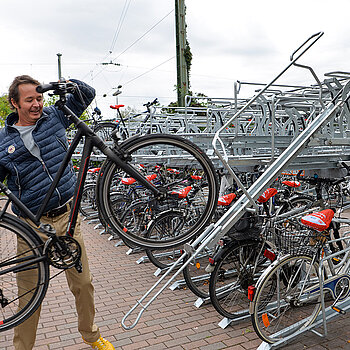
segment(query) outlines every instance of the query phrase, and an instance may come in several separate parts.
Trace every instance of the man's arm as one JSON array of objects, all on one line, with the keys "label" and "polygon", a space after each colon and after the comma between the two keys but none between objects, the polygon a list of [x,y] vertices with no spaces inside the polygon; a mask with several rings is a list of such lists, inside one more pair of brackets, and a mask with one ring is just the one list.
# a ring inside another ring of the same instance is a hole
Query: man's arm
[{"label": "man's arm", "polygon": [[[95,89],[83,82],[75,79],[69,79],[78,85],[80,91],[76,91],[72,94],[68,94],[66,103],[67,107],[79,117],[81,116],[87,107],[88,107],[95,97]],[[50,107],[46,107],[47,109],[54,108],[58,113],[60,119],[65,128],[68,128],[70,124],[70,120],[65,117],[62,111],[58,111],[55,107],[51,106]]]},{"label": "man's arm", "polygon": [[67,107],[69,108],[79,117],[81,116],[87,107],[88,107],[95,97],[96,93],[94,88],[83,82],[75,79],[71,79],[69,80],[77,84],[79,88],[79,91],[75,91],[74,93],[69,95],[67,101]]}]

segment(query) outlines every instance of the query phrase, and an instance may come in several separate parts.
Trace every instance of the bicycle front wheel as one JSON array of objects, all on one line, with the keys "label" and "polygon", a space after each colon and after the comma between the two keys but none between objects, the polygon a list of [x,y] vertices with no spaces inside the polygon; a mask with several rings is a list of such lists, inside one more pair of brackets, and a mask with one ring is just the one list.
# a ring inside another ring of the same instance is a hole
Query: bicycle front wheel
[{"label": "bicycle front wheel", "polygon": [[4,331],[12,328],[20,324],[32,315],[40,305],[47,291],[49,280],[49,270],[48,263],[42,252],[43,247],[43,243],[37,235],[28,227],[15,217],[5,213],[0,222],[0,327],[0,331]]},{"label": "bicycle front wheel", "polygon": [[[183,213],[180,211],[171,210],[161,214],[152,222],[148,226],[146,236],[151,237],[157,235],[159,239],[163,239],[165,232],[176,232],[181,225],[185,225],[183,221],[184,217]],[[164,249],[156,250],[146,249],[145,251],[150,261],[157,267],[161,269],[165,269],[170,267],[182,254],[182,250],[178,247],[173,247],[166,250]]]},{"label": "bicycle front wheel", "polygon": [[[282,340],[288,336],[295,335],[300,331],[313,323],[321,309],[321,300],[319,290],[318,264],[309,256],[287,256],[278,263],[271,265],[258,282],[251,308],[251,317],[254,329],[259,337],[264,341],[271,344]],[[316,290],[311,293],[310,290]]]},{"label": "bicycle front wheel", "polygon": [[[126,162],[139,170],[158,188],[166,195],[159,199],[150,191],[145,188],[134,179],[129,178],[127,174],[116,164],[109,160],[104,164],[102,176],[99,182],[98,199],[101,212],[109,226],[122,237],[136,245],[147,249],[164,249],[175,247],[188,241],[201,232],[210,221],[216,207],[218,195],[218,184],[216,174],[213,165],[207,156],[200,148],[190,141],[176,135],[154,134],[130,138],[121,145],[121,151],[129,156]],[[117,191],[129,191],[131,185],[137,193],[137,200],[143,202],[143,206],[137,209],[138,225],[132,228],[124,224],[123,220],[115,213],[111,196]],[[163,213],[170,210],[174,210],[183,212],[182,225],[174,225],[170,232],[159,232],[155,235],[147,235],[148,225]]]}]

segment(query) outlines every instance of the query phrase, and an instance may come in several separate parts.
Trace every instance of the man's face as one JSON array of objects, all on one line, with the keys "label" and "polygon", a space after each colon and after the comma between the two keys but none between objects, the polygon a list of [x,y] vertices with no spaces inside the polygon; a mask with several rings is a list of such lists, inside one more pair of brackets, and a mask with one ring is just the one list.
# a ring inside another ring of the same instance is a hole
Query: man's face
[{"label": "man's face", "polygon": [[37,121],[40,117],[42,113],[43,107],[43,94],[36,92],[36,85],[32,84],[22,84],[18,86],[19,94],[19,100],[17,104],[12,98],[11,102],[17,110],[19,117],[17,125],[24,126],[35,125]]}]

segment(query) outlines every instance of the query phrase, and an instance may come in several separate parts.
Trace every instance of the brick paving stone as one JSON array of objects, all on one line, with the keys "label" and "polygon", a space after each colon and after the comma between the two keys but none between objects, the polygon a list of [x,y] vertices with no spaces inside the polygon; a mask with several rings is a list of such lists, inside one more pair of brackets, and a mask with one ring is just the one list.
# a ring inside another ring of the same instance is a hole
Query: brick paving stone
[{"label": "brick paving stone", "polygon": [[188,350],[192,350],[192,349],[197,347],[199,348],[208,344],[204,339],[201,339],[199,340],[187,343],[181,345],[183,349]]},{"label": "brick paving stone", "polygon": [[[215,350],[219,349],[242,350],[254,350],[261,344],[253,329],[249,319],[238,323],[233,323],[225,329],[221,329],[218,325],[222,318],[209,303],[197,308],[193,305],[197,298],[188,288],[172,291],[167,287],[143,314],[137,326],[130,330],[124,330],[121,326],[122,318],[136,302],[158,279],[153,275],[156,269],[150,262],[138,264],[135,262],[145,253],[125,254],[129,250],[124,246],[114,247],[115,241],[108,241],[109,235],[99,235],[100,230],[95,230],[93,224],[83,221],[82,226],[95,288],[96,322],[100,328],[102,336],[112,342],[117,349],[126,350]],[[35,350],[86,350],[90,348],[83,343],[77,328],[77,319],[73,297],[68,288],[64,273],[51,280],[47,295],[43,303]],[[301,350],[350,349],[350,319],[347,315],[328,323],[328,337],[322,338],[310,332],[299,337],[290,344],[283,346],[283,350]],[[13,350],[12,341],[13,329],[0,334],[0,350]],[[52,269],[52,274],[56,274],[58,270]],[[176,280],[182,280],[181,274]],[[131,317],[130,321],[136,319]]]},{"label": "brick paving stone", "polygon": [[226,346],[222,343],[220,342],[216,342],[218,343],[209,344],[205,346],[201,347],[200,346],[200,350],[218,350],[226,348],[224,347]]}]

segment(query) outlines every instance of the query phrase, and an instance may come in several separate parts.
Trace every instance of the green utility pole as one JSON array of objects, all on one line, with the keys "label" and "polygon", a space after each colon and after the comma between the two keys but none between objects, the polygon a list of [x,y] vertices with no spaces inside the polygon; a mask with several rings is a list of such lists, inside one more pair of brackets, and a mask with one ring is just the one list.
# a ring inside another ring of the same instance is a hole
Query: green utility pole
[{"label": "green utility pole", "polygon": [[188,92],[188,79],[186,62],[184,52],[185,54],[186,40],[186,35],[185,12],[185,0],[175,0],[175,14],[176,36],[176,46],[177,68],[177,88],[178,102],[178,106],[183,107],[185,106],[185,97]]}]

